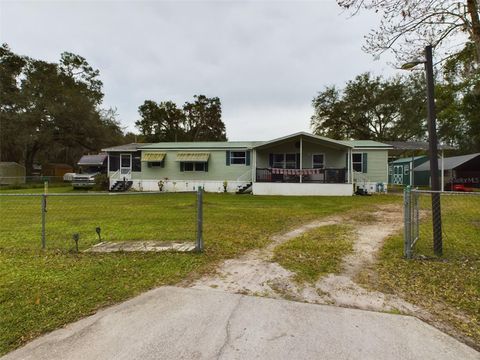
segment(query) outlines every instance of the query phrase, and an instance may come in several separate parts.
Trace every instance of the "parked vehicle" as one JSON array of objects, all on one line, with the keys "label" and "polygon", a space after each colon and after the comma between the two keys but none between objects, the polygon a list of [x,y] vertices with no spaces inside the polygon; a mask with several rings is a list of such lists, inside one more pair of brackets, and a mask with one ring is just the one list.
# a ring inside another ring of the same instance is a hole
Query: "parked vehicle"
[{"label": "parked vehicle", "polygon": [[472,192],[474,191],[473,188],[468,187],[463,184],[456,184],[448,183],[447,185],[446,183],[445,190],[447,191],[466,192]]},{"label": "parked vehicle", "polygon": [[82,172],[74,174],[72,181],[72,185],[74,189],[79,188],[93,188],[95,184],[96,178],[102,174],[106,173],[107,158],[107,154],[100,154],[96,155],[85,155],[81,158],[77,164],[80,168]]}]

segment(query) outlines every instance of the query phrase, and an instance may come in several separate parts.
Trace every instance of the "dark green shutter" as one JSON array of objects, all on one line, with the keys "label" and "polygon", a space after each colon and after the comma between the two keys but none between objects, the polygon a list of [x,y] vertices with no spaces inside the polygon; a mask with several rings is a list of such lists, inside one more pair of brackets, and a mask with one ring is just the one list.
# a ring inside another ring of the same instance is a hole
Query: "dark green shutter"
[{"label": "dark green shutter", "polygon": [[249,150],[247,150],[246,153],[246,165],[249,166],[250,166],[251,159],[251,155]]},{"label": "dark green shutter", "polygon": [[226,165],[229,166],[230,166],[230,152],[228,149],[226,152]]},{"label": "dark green shutter", "polygon": [[180,171],[183,172],[184,172],[184,162],[180,162]]},{"label": "dark green shutter", "polygon": [[348,170],[349,160],[349,156],[348,151],[345,158],[346,160],[346,167]]},{"label": "dark green shutter", "polygon": [[269,167],[273,167],[273,155],[271,152],[269,155]]},{"label": "dark green shutter", "polygon": [[208,172],[208,162],[205,162],[204,169],[205,172]]},{"label": "dark green shutter", "polygon": [[300,168],[300,153],[296,153],[296,167],[297,169]]},{"label": "dark green shutter", "polygon": [[363,173],[367,173],[368,172],[367,157],[368,154],[367,153],[363,153],[362,156],[363,156],[362,163],[363,167],[362,171]]}]

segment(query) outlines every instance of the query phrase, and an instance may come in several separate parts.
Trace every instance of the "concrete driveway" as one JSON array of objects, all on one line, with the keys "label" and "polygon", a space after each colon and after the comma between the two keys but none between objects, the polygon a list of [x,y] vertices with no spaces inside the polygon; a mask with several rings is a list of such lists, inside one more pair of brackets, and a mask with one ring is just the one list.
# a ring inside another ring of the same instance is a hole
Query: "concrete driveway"
[{"label": "concrete driveway", "polygon": [[379,359],[456,359],[480,359],[479,353],[428,325],[412,317],[319,305],[232,294],[211,290],[188,289],[173,287],[161,287],[118,305],[108,308],[59,330],[50,333],[5,356],[4,359],[145,359]]}]

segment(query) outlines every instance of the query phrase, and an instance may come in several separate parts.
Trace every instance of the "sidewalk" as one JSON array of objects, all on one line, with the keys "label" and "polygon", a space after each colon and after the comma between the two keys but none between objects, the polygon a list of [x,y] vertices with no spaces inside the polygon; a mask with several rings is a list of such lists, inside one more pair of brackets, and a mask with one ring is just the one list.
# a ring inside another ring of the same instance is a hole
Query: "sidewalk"
[{"label": "sidewalk", "polygon": [[188,289],[173,287],[162,287],[150,291],[128,301],[103,310],[96,314],[48,334],[7,355],[2,359],[146,359],[320,359],[433,359],[438,360],[455,359],[480,359],[479,353],[445,334],[413,317],[263,298],[232,294],[209,290]]}]

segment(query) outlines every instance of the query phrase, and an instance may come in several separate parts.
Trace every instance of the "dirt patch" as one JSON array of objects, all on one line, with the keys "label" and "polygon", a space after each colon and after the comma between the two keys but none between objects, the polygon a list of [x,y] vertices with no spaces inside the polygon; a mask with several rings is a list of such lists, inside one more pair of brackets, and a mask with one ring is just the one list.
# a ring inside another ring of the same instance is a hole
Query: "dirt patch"
[{"label": "dirt patch", "polygon": [[[202,277],[189,285],[195,288],[211,288],[223,291],[279,298],[284,298],[311,303],[332,304],[339,306],[379,311],[395,311],[405,313],[419,312],[418,308],[396,297],[378,292],[368,291],[354,282],[354,278],[362,269],[373,261],[385,238],[399,230],[402,225],[401,206],[383,205],[363,215],[356,213],[347,213],[341,216],[330,217],[323,220],[310,223],[284,234],[274,236],[271,242],[266,248],[249,252],[238,258],[228,260],[222,263],[215,274]],[[299,236],[311,229],[340,223],[352,225],[356,230],[356,236],[353,253],[343,260],[343,271],[339,274],[330,274],[322,278],[315,284],[298,284],[294,279],[294,274],[272,261],[274,248],[284,242]]]}]

